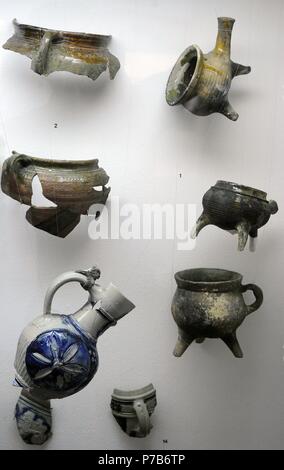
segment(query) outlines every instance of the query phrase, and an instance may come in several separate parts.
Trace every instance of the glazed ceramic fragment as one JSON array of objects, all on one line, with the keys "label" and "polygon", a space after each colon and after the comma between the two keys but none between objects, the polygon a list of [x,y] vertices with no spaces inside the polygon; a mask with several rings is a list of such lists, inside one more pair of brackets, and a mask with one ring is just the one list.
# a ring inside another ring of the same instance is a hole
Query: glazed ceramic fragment
[{"label": "glazed ceramic fragment", "polygon": [[[31,205],[26,214],[27,220],[35,227],[59,237],[65,237],[79,224],[81,215],[88,213],[88,209],[94,204],[105,205],[110,189],[106,187],[109,178],[105,171],[99,167],[97,159],[76,161],[43,159],[13,152],[11,157],[4,162],[2,172],[1,186],[4,193],[23,204]],[[56,205],[56,207],[37,207],[32,205],[32,182],[35,176],[39,177],[44,197]]]},{"label": "glazed ceramic fragment", "polygon": [[[96,281],[100,276],[100,271],[96,266],[91,269],[64,273],[55,279],[46,293],[44,304],[43,315],[36,317],[23,331],[19,339],[15,361],[16,376],[14,384],[22,388],[15,412],[16,419],[19,432],[24,441],[30,444],[43,444],[51,435],[52,420],[50,403],[51,399],[62,398],[75,394],[87,385],[96,373],[98,365],[97,340],[110,326],[114,326],[120,319],[136,307],[111,283],[106,289],[98,285]],[[73,282],[78,282],[88,293],[88,300],[78,311],[71,315],[62,315],[53,313],[52,302],[55,294],[61,286]]]},{"label": "glazed ceramic fragment", "polygon": [[33,26],[24,24],[19,24],[16,19],[13,22],[15,31],[14,35],[3,45],[3,48],[25,55],[31,59],[31,69],[38,74],[46,76],[56,71],[65,71],[74,73],[80,75],[85,75],[95,81],[107,68],[109,71],[110,78],[114,79],[120,67],[119,60],[113,55],[109,51],[107,47],[111,39],[111,36],[74,32],[60,31]]},{"label": "glazed ceramic fragment", "polygon": [[166,97],[167,103],[171,106],[182,104],[190,111],[194,114],[201,116],[209,115],[216,112],[224,115],[229,119],[234,121],[238,119],[238,115],[229,102],[228,95],[232,80],[235,76],[249,73],[251,69],[249,66],[244,66],[233,62],[230,57],[231,49],[231,39],[232,29],[235,21],[233,18],[221,17],[218,20],[218,32],[215,47],[211,52],[204,54],[197,45],[192,45],[183,52],[176,63],[169,77],[166,89]]},{"label": "glazed ceramic fragment", "polygon": [[196,225],[192,233],[194,239],[204,227],[211,224],[216,226],[224,230],[236,232],[238,235],[238,247],[239,251],[243,251],[246,245],[249,234],[252,239],[257,237],[258,233],[258,229],[265,225],[269,220],[271,215],[278,211],[278,206],[276,202],[272,200],[267,200],[267,195],[264,191],[230,182],[220,180],[207,191],[203,197],[203,212],[197,221]]},{"label": "glazed ceramic fragment", "polygon": [[[236,330],[248,315],[258,309],[263,301],[263,295],[261,289],[255,284],[242,285],[242,275],[238,273],[221,269],[202,268],[184,270],[176,273],[175,277],[177,288],[172,301],[172,315],[178,327],[178,339],[174,351],[175,357],[180,357],[194,340],[199,343],[203,342],[205,338],[221,338],[236,357],[241,358],[243,354],[236,336]],[[252,291],[255,297],[255,302],[250,305],[246,305],[242,294],[248,290]]]},{"label": "glazed ceramic fragment", "polygon": [[22,388],[21,394],[18,400],[15,410],[15,415],[18,431],[23,440],[28,444],[40,445],[47,441],[52,435],[51,428],[52,430],[52,418],[50,402],[45,400],[41,400],[38,395],[23,389]]},{"label": "glazed ceramic fragment", "polygon": [[140,389],[129,391],[123,391],[115,388],[112,395],[111,404],[112,414],[123,431],[131,437],[146,437],[150,432],[152,428],[152,425],[150,421],[150,417],[154,411],[157,403],[156,396],[156,391],[153,385],[150,384]]}]

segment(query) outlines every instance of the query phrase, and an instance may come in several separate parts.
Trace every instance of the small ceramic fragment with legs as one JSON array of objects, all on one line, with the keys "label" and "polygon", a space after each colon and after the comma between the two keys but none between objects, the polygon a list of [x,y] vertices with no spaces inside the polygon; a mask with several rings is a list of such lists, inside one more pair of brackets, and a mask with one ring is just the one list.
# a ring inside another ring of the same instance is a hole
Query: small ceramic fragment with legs
[{"label": "small ceramic fragment with legs", "polygon": [[202,201],[203,207],[203,211],[192,230],[191,235],[194,239],[203,228],[210,224],[218,227],[231,233],[237,233],[238,237],[238,250],[243,251],[247,243],[248,236],[255,239],[258,234],[258,230],[268,222],[271,215],[278,211],[278,206],[276,202],[272,200],[267,200],[267,194],[263,191],[231,182],[218,180],[204,195]]}]

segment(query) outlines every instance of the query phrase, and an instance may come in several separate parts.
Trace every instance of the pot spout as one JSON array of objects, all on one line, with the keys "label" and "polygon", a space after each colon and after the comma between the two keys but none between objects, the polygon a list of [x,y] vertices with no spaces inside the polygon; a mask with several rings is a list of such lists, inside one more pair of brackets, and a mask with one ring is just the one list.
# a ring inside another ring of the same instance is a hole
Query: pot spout
[{"label": "pot spout", "polygon": [[218,20],[218,30],[214,52],[219,55],[223,55],[224,54],[228,56],[228,58],[230,57],[231,49],[231,39],[232,31],[235,20],[235,19],[227,17],[219,17]]}]

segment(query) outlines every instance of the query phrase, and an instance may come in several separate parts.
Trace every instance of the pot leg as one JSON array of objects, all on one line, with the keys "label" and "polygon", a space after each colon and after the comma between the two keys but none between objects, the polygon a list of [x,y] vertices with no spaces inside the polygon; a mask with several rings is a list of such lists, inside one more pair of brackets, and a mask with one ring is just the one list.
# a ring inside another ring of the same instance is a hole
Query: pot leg
[{"label": "pot leg", "polygon": [[28,391],[27,389],[23,389],[16,405],[15,411],[15,415],[18,431],[22,439],[28,444],[40,445],[46,442],[51,435],[52,420],[50,400],[44,400],[35,392]]},{"label": "pot leg", "polygon": [[234,76],[242,75],[250,73],[251,69],[251,67],[250,66],[246,66],[236,63],[232,61],[231,60],[232,70],[232,78],[236,77]]},{"label": "pot leg", "polygon": [[254,252],[256,248],[256,242],[258,234],[258,230],[256,229],[252,230],[251,230],[249,234],[250,236],[250,241],[249,248],[251,252]]},{"label": "pot leg", "polygon": [[194,239],[198,236],[199,232],[206,226],[210,224],[208,217],[203,213],[202,213],[200,217],[198,219],[196,223],[191,232],[191,238]]},{"label": "pot leg", "polygon": [[250,229],[249,225],[246,222],[242,222],[238,224],[236,228],[238,233],[238,249],[239,251],[243,251],[247,242],[248,236]]},{"label": "pot leg", "polygon": [[197,338],[196,341],[195,339],[196,343],[200,344],[204,342],[205,340],[205,338],[203,337],[199,337],[201,338]]},{"label": "pot leg", "polygon": [[174,349],[173,354],[176,357],[181,357],[186,350],[192,342],[195,339],[193,338],[185,337],[179,333],[177,342]]},{"label": "pot leg", "polygon": [[[239,116],[238,114],[233,108],[229,102],[230,101],[225,101],[221,107],[220,106],[219,113],[220,113],[227,117],[229,119],[233,121],[235,121],[237,120]],[[218,110],[217,111],[218,113]]]},{"label": "pot leg", "polygon": [[226,345],[227,345],[234,355],[234,356],[238,358],[242,358],[243,357],[243,353],[240,346],[235,332],[231,334],[229,334],[221,338]]}]

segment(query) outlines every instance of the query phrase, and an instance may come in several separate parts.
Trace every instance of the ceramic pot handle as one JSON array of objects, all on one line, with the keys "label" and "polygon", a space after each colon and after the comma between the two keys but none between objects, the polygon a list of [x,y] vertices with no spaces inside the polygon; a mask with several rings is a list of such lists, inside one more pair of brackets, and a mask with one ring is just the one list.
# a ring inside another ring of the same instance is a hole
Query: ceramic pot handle
[{"label": "ceramic pot handle", "polygon": [[76,282],[80,283],[82,287],[88,290],[88,281],[87,277],[83,274],[76,272],[67,272],[57,277],[53,282],[47,291],[44,302],[44,307],[43,314],[51,314],[52,302],[55,294],[59,288],[66,284],[70,282]]},{"label": "ceramic pot handle", "polygon": [[247,292],[245,291],[251,290],[252,291],[254,295],[256,300],[251,305],[247,305],[247,309],[248,313],[249,314],[253,312],[259,308],[262,305],[263,301],[263,293],[262,291],[257,285],[253,284],[249,284],[242,286],[242,292]]},{"label": "ceramic pot handle", "polygon": [[58,32],[46,31],[41,40],[39,48],[37,53],[33,59],[31,66],[33,71],[41,75],[46,71],[49,51],[52,44],[52,41],[58,36]]},{"label": "ceramic pot handle", "polygon": [[141,432],[145,436],[149,434],[151,428],[149,412],[147,407],[144,401],[140,399],[138,399],[134,401],[133,407],[136,413],[140,428]]}]

